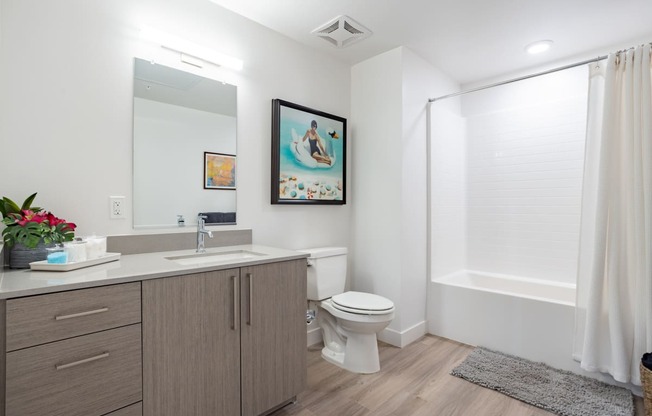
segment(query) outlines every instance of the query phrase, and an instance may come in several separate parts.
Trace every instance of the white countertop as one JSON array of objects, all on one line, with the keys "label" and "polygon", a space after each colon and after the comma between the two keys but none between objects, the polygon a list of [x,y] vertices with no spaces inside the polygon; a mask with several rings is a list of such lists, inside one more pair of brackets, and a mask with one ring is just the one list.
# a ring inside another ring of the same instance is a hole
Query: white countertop
[{"label": "white countertop", "polygon": [[245,250],[263,254],[259,256],[235,260],[219,261],[194,265],[181,265],[165,258],[197,254],[192,250],[186,250],[127,255],[123,255],[116,261],[65,272],[59,271],[44,271],[0,269],[0,299],[4,299],[119,283],[132,282],[164,277],[241,267],[295,259],[308,258],[308,253],[257,245],[240,245],[206,249],[207,254],[233,251],[238,250]]}]

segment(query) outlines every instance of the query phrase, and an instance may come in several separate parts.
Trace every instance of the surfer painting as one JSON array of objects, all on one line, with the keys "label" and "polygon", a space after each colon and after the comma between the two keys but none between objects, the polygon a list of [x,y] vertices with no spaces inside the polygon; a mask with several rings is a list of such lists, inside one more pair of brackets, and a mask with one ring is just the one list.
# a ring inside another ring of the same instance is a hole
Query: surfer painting
[{"label": "surfer painting", "polygon": [[291,128],[291,135],[292,141],[288,144],[295,159],[302,166],[309,168],[329,169],[336,165],[337,156],[330,140],[339,138],[337,132],[332,128],[328,130],[329,139],[322,138],[317,131],[317,121],[312,120],[310,129],[306,131],[303,137],[298,134],[295,128]]},{"label": "surfer painting", "polygon": [[317,123],[314,119],[311,122],[311,128],[307,130],[301,142],[305,142],[307,138],[309,140],[310,152],[311,156],[319,163],[324,163],[330,166],[332,163],[330,158],[327,153],[322,139],[317,132]]},{"label": "surfer painting", "polygon": [[272,164],[272,203],[345,204],[346,156],[346,119],[280,100],[273,100],[273,130],[272,139],[273,143]]}]

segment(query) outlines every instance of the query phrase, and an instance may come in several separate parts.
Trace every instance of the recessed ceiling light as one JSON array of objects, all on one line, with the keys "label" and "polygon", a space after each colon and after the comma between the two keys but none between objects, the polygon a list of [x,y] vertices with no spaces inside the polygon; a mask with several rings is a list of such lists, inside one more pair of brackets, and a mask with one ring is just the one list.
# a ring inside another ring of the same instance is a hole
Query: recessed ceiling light
[{"label": "recessed ceiling light", "polygon": [[536,54],[541,53],[546,51],[550,48],[553,43],[553,41],[549,40],[542,40],[530,44],[525,47],[526,52],[530,54]]}]

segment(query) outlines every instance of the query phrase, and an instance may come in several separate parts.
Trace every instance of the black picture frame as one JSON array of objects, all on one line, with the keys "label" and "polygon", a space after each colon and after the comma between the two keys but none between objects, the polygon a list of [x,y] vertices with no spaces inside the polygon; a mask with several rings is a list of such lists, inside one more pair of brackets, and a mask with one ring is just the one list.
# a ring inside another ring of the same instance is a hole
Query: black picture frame
[{"label": "black picture frame", "polygon": [[271,204],[280,204],[342,205],[346,204],[346,176],[347,122],[345,118],[279,99],[272,99]]}]

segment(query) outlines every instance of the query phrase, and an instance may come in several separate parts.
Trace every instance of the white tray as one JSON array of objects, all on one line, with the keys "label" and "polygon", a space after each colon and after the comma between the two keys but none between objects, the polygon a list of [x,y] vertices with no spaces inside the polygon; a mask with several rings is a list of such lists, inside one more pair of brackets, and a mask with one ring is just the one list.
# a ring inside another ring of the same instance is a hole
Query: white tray
[{"label": "white tray", "polygon": [[120,253],[106,253],[105,255],[96,259],[77,262],[72,262],[59,264],[53,263],[48,263],[47,260],[34,262],[29,263],[32,270],[51,271],[69,271],[87,267],[105,263],[118,260],[120,259]]}]

